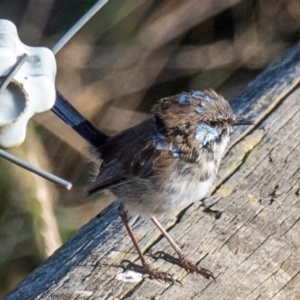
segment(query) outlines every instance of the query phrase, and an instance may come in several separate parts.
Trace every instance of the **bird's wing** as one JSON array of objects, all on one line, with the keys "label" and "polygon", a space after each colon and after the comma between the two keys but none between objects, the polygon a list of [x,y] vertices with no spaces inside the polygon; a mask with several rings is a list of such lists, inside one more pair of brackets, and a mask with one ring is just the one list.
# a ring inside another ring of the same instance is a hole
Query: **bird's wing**
[{"label": "bird's wing", "polygon": [[102,164],[100,168],[99,174],[97,176],[95,180],[89,189],[87,193],[87,197],[97,192],[102,190],[107,189],[117,184],[121,184],[125,179],[126,178],[123,174],[121,165],[114,159],[115,160],[113,160],[106,164]]},{"label": "bird's wing", "polygon": [[114,186],[121,184],[134,177],[145,178],[153,173],[153,156],[157,155],[157,151],[153,146],[151,142],[149,144],[149,136],[153,127],[148,126],[153,124],[153,120],[149,121],[128,129],[119,134],[108,139],[99,152],[103,161],[98,174],[94,182],[88,191],[87,195],[90,195],[101,190],[108,189]]}]

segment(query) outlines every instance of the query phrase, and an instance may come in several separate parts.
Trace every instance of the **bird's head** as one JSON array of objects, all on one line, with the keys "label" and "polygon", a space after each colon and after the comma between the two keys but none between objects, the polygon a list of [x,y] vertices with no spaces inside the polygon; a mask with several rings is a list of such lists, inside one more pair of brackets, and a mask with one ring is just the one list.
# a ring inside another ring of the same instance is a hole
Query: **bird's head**
[{"label": "bird's head", "polygon": [[219,139],[224,135],[228,135],[230,133],[232,126],[253,124],[251,122],[235,114],[234,114],[228,102],[223,97],[212,90],[205,91],[196,91],[188,93],[183,93],[173,96],[161,99],[154,107],[154,112],[156,120],[160,133],[167,137],[180,139],[189,138],[194,138],[199,141],[200,147],[205,147],[210,143]]}]

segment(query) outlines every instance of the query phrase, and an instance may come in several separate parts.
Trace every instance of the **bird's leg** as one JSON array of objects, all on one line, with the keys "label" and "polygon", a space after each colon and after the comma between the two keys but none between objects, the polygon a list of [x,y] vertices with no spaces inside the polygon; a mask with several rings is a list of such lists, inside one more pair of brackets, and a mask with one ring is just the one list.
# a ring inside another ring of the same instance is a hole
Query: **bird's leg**
[{"label": "bird's leg", "polygon": [[161,272],[154,269],[147,262],[135,238],[133,234],[133,232],[129,224],[128,219],[127,212],[126,212],[122,203],[120,203],[119,208],[119,214],[124,224],[130,238],[138,254],[142,264],[142,266],[136,264],[126,260],[128,263],[127,269],[133,270],[144,274],[148,274],[150,279],[155,279],[160,280],[174,284],[176,282],[171,275],[165,272]]},{"label": "bird's leg", "polygon": [[159,253],[161,257],[172,263],[174,263],[180,266],[186,270],[188,272],[192,273],[196,273],[208,279],[212,278],[212,279],[216,280],[215,279],[212,273],[207,269],[199,267],[193,263],[189,260],[188,260],[186,256],[171,237],[162,226],[155,217],[152,216],[150,219],[161,232],[168,241],[178,255],[179,259],[174,258],[174,257],[163,252],[157,252]]}]

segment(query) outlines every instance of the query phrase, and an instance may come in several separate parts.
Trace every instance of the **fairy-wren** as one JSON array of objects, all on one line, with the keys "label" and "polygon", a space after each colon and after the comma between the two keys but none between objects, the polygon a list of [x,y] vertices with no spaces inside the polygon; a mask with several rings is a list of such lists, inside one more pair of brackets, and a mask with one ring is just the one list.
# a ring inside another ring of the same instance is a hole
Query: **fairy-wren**
[{"label": "fairy-wren", "polygon": [[[109,189],[121,203],[120,214],[132,239],[142,261],[142,272],[147,273],[153,278],[174,281],[169,274],[153,270],[145,260],[142,253],[138,247],[128,223],[126,211],[149,215],[154,223],[167,238],[179,256],[180,265],[190,272],[195,272],[208,278],[214,276],[208,270],[198,267],[190,262],[171,238],[164,230],[153,215],[183,208],[195,201],[205,197],[215,180],[220,162],[227,146],[232,126],[253,124],[233,113],[228,102],[214,91],[210,90],[204,92],[196,91],[177,95],[161,99],[153,108],[153,116],[145,121],[120,133],[110,137],[106,136],[102,133],[96,148],[99,157],[102,161],[98,174],[88,193],[92,194],[103,189]],[[129,266],[138,267],[134,263]]]},{"label": "fairy-wren", "polygon": [[109,136],[97,129],[86,119],[57,91],[56,101],[52,111],[92,145],[98,156],[102,161],[98,174],[87,195],[89,195],[101,190],[108,189],[114,194],[120,203],[119,213],[142,263],[142,267],[130,261],[127,267],[149,275],[149,277],[173,283],[176,282],[171,275],[151,268],[138,245],[127,219],[127,211],[148,215],[152,221],[167,239],[180,258],[176,258],[164,253],[161,257],[182,267],[189,272],[199,274],[207,278],[215,278],[209,270],[197,266],[189,260],[153,215],[180,209],[195,201],[205,197],[215,180],[219,165],[229,141],[229,136],[233,126],[242,125],[249,125],[253,123],[233,113],[228,102],[214,91],[209,90],[204,92],[198,91],[181,94],[161,99],[154,107],[152,117],[145,121],[114,136]]}]

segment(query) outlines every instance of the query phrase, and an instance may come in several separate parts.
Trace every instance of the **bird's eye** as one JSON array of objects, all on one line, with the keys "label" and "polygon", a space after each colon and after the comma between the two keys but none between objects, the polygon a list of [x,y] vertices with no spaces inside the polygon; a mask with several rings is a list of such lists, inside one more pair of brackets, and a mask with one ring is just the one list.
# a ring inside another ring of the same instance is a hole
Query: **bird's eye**
[{"label": "bird's eye", "polygon": [[212,127],[216,127],[217,126],[217,122],[216,121],[212,121],[208,124]]}]

